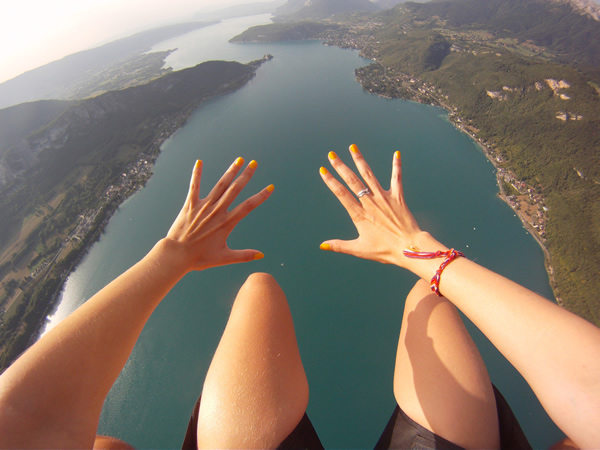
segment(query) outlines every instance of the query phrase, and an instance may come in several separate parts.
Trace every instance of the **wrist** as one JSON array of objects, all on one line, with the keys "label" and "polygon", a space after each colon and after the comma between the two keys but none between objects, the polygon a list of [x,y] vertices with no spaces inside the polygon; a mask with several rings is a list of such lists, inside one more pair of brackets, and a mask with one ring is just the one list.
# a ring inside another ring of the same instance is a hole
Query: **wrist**
[{"label": "wrist", "polygon": [[192,270],[189,263],[184,247],[178,242],[169,238],[163,238],[157,242],[148,255],[160,265],[162,270],[179,279]]},{"label": "wrist", "polygon": [[429,283],[432,277],[438,269],[441,261],[437,259],[419,259],[409,258],[404,255],[404,250],[410,250],[422,252],[426,252],[447,251],[449,248],[437,240],[428,232],[421,231],[414,236],[405,248],[398,249],[399,259],[402,262],[398,265],[407,269]]}]

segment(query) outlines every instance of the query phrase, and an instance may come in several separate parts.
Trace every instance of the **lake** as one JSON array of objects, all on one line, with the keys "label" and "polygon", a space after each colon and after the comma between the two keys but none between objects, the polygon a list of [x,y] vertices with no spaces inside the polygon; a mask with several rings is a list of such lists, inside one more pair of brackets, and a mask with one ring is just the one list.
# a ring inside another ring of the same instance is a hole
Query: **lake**
[{"label": "lake", "polygon": [[[388,188],[393,151],[402,151],[406,199],[422,228],[479,263],[552,299],[541,249],[507,205],[499,199],[494,168],[474,142],[450,123],[444,110],[407,101],[383,99],[364,92],[353,76],[356,68],[369,63],[354,51],[325,46],[316,41],[257,44],[230,44],[226,41],[251,25],[268,22],[268,15],[226,21],[157,45],[156,49],[179,48],[166,61],[177,70],[210,59],[252,61],[268,53],[275,57],[262,65],[249,83],[240,90],[205,102],[165,144],[147,186],[120,206],[98,242],[69,277],[49,326],[54,325],[140,258],[167,232],[184,200],[195,159],[203,159],[202,196],[237,156],[257,160],[260,166],[244,192],[247,197],[273,182],[276,188],[271,198],[242,222],[229,239],[231,248],[252,248],[265,252],[264,260],[191,274],[173,289],[148,322],[124,370],[107,398],[98,432],[119,437],[138,447],[178,447],[238,289],[251,272],[264,271],[273,274],[286,292],[294,320],[299,345],[310,386],[309,414],[325,447],[373,447],[395,406],[392,388],[394,361],[405,296],[417,279],[401,269],[319,250],[319,243],[330,238],[351,238],[357,235],[346,213],[322,182],[318,172],[320,166],[329,167],[326,154],[332,149],[349,164],[348,146],[356,142],[384,186]],[[524,380],[472,325],[468,324],[493,379],[513,408],[534,447],[548,446],[563,436],[546,415]]]}]

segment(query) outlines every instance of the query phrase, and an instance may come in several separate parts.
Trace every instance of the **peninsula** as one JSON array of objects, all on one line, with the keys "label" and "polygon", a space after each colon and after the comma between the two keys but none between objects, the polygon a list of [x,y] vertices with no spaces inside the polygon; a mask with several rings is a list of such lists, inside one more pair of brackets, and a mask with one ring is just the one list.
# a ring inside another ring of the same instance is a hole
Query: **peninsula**
[{"label": "peninsula", "polygon": [[[37,117],[38,121],[29,128],[21,128],[22,140],[16,132],[9,135],[16,143],[0,156],[0,278],[0,370],[6,368],[34,340],[66,277],[96,239],[120,203],[142,186],[152,173],[152,166],[159,154],[161,145],[171,134],[181,127],[200,104],[210,98],[236,90],[249,81],[259,66],[272,57],[242,65],[236,62],[210,61],[189,69],[173,72],[149,83],[76,102],[39,102],[14,107],[19,113]],[[35,129],[39,122],[49,122],[40,129]]]}]

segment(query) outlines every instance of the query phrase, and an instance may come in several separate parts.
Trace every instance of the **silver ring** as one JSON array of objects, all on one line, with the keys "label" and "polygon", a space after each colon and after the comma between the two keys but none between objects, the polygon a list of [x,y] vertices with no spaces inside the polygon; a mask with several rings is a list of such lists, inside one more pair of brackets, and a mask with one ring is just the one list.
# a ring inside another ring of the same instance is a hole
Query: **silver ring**
[{"label": "silver ring", "polygon": [[357,193],[357,197],[360,198],[365,195],[371,194],[371,192],[369,188],[366,188]]}]

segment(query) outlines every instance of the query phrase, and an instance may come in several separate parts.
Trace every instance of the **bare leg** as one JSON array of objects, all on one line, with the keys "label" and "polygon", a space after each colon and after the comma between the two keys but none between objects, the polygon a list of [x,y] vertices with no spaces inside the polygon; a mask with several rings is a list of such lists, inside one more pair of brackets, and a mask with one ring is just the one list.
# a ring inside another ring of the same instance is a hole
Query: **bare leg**
[{"label": "bare leg", "polygon": [[113,437],[101,435],[97,435],[94,444],[93,449],[114,450],[134,450],[134,447],[123,441],[119,439]]},{"label": "bare leg", "polygon": [[458,445],[469,448],[498,448],[500,443],[495,398],[489,377],[483,361],[474,343],[468,333],[455,307],[448,301],[433,294],[426,283],[420,280],[407,297],[398,346],[394,380],[394,393],[399,406],[410,417],[419,424],[440,436]]},{"label": "bare leg", "polygon": [[260,273],[251,275],[239,291],[225,330],[207,374],[202,393],[198,424],[198,446],[214,448],[268,448],[277,446],[292,432],[304,415],[308,402],[308,384],[300,357],[289,307],[283,291],[272,276]]}]

